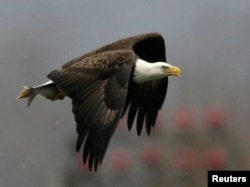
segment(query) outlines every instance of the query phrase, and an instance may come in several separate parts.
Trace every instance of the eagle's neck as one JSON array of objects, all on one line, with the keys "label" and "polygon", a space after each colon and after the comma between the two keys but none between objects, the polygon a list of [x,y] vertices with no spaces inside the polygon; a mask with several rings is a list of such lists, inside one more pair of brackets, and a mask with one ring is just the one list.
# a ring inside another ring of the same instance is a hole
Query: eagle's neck
[{"label": "eagle's neck", "polygon": [[146,82],[152,80],[160,79],[165,77],[167,76],[162,73],[161,65],[162,67],[162,64],[167,64],[163,62],[159,62],[151,63],[141,59],[137,59],[135,65],[134,69],[134,73],[133,80],[137,83],[141,83]]}]

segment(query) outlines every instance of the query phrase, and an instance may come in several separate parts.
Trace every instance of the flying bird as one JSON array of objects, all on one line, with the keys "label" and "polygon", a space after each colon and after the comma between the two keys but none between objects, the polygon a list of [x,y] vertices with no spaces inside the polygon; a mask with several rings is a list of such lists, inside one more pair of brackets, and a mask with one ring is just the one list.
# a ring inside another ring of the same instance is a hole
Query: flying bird
[{"label": "flying bird", "polygon": [[78,136],[76,144],[77,153],[83,145],[83,160],[84,164],[88,164],[90,170],[94,169],[97,170],[103,159],[109,143],[118,123],[126,111],[128,111],[127,123],[129,131],[135,121],[137,133],[140,135],[144,124],[149,135],[151,129],[155,124],[158,112],[161,108],[167,92],[168,82],[168,76],[181,76],[181,69],[166,62],[165,43],[163,37],[158,33],[147,33],[129,37],[104,46],[70,61],[62,66],[61,70],[55,70],[48,74],[49,81],[41,85],[30,87],[24,86],[17,99],[24,98],[28,98],[28,107],[36,95],[39,94],[52,101],[62,99],[66,96],[72,99],[72,110],[75,119]]}]

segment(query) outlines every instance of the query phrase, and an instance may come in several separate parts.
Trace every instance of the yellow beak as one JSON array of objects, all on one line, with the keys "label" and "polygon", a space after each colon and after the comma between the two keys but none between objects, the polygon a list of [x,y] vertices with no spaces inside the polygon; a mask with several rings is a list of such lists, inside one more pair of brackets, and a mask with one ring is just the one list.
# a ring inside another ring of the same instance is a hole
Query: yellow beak
[{"label": "yellow beak", "polygon": [[176,66],[172,66],[164,70],[164,74],[168,75],[169,76],[181,76],[182,73],[180,68]]}]

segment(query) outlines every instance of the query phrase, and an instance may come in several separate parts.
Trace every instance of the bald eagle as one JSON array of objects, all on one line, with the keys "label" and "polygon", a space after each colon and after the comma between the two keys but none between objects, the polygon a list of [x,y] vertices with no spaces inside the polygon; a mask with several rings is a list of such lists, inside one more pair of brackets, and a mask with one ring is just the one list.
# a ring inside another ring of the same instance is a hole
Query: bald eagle
[{"label": "bald eagle", "polygon": [[90,171],[93,167],[96,171],[103,159],[109,143],[118,123],[128,109],[127,123],[129,131],[135,121],[138,135],[140,135],[144,124],[146,128],[147,133],[150,134],[151,127],[155,125],[158,112],[161,108],[164,101],[168,85],[168,76],[181,76],[181,69],[166,62],[165,45],[163,37],[158,33],[147,33],[129,37],[104,46],[68,62],[59,70],[55,70],[48,74],[49,81],[41,85],[30,87],[24,86],[17,98],[28,98],[28,107],[36,95],[39,94],[51,100],[63,99],[66,95],[72,99],[72,110],[74,114],[78,136],[76,144],[76,150],[78,153],[83,143],[83,162],[88,164]]}]

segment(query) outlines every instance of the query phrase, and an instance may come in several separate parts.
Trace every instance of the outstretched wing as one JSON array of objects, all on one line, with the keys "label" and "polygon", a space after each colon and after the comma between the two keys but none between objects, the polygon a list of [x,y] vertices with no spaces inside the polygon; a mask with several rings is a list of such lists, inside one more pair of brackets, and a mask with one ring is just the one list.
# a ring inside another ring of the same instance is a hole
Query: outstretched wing
[{"label": "outstretched wing", "polygon": [[[165,98],[167,92],[168,82],[168,77],[156,80],[148,81],[144,83],[140,84],[132,83],[129,85],[127,98],[125,107],[124,112],[128,109],[128,127],[130,130],[135,120],[136,122],[136,126],[138,135],[140,135],[142,130],[143,125],[145,124],[148,135],[149,133],[150,135],[151,127],[155,125],[156,120],[158,112],[161,108]],[[162,62],[166,62],[165,45],[164,39],[161,35],[156,33],[151,33],[153,34],[148,34],[143,36],[148,36],[142,39],[137,41],[133,46],[133,50],[138,57],[142,59],[152,63],[160,61]]]},{"label": "outstretched wing", "polygon": [[73,111],[77,125],[78,138],[76,146],[78,152],[84,141],[83,152],[83,159],[84,163],[88,162],[90,170],[94,167],[95,169],[101,164],[110,140],[122,114],[124,107],[127,94],[128,83],[135,60],[135,54],[130,50],[117,50],[115,51],[99,53],[85,58],[82,58],[69,65],[65,66],[60,70],[53,71],[47,76],[72,99]]}]

